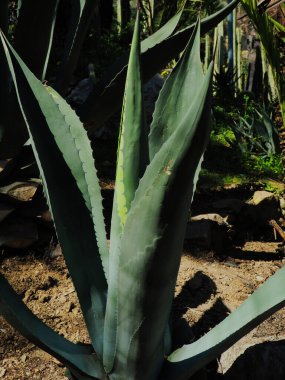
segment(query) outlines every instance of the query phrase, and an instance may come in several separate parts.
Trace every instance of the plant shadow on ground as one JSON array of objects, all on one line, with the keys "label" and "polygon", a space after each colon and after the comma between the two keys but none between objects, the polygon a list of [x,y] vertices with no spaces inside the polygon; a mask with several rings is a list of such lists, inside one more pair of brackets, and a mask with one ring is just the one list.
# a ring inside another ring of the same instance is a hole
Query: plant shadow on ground
[{"label": "plant shadow on ground", "polygon": [[281,260],[284,258],[284,254],[281,253],[283,252],[277,252],[275,253],[263,251],[259,252],[248,250],[244,250],[239,247],[235,247],[232,251],[231,253],[231,257],[235,259],[247,260],[250,261],[252,260],[257,261],[264,261]]},{"label": "plant shadow on ground", "polygon": [[[204,313],[197,323],[190,327],[188,322],[183,318],[183,314],[190,308],[196,308],[210,300],[216,293],[217,289],[215,282],[209,277],[201,271],[197,271],[193,277],[184,284],[179,294],[175,297],[173,305],[173,328],[175,332],[174,336],[173,336],[172,349],[176,349],[185,344],[189,344],[222,321],[229,313],[230,311],[224,304],[220,298],[217,299],[210,309],[204,312]],[[214,379],[217,373],[218,363],[215,359],[203,370],[199,371],[192,379]]]}]

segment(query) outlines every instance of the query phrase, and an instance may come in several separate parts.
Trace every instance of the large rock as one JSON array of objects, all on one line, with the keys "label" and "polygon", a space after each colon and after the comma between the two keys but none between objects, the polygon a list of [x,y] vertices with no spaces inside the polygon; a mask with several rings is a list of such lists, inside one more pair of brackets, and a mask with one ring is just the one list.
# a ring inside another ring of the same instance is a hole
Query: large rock
[{"label": "large rock", "polygon": [[38,228],[36,223],[34,220],[15,217],[12,217],[8,219],[1,223],[0,228],[0,247],[3,246],[16,249],[24,249],[29,247],[33,245],[38,239]]},{"label": "large rock", "polygon": [[251,200],[247,203],[254,208],[256,221],[259,224],[263,224],[267,222],[272,219],[277,219],[281,216],[280,203],[278,197],[274,194],[270,192],[266,191],[256,191]]},{"label": "large rock", "polygon": [[230,225],[218,214],[203,214],[191,218],[191,221],[187,225],[185,239],[192,243],[200,246],[206,249],[213,250],[219,254],[223,254],[227,248],[229,244],[229,239],[228,232]]},{"label": "large rock", "polygon": [[230,198],[226,199],[221,199],[213,202],[212,205],[214,209],[224,212],[229,213],[233,213],[237,214],[240,213],[245,204],[245,202],[239,199],[233,198]]}]

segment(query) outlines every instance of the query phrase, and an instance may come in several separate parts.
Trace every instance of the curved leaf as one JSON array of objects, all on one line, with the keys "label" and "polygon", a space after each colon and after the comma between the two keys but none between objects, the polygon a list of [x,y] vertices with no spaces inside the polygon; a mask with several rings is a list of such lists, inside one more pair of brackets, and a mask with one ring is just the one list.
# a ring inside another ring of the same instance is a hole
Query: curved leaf
[{"label": "curved leaf", "polygon": [[[127,69],[128,55],[123,55],[95,86],[85,102],[80,108],[78,114],[83,122],[92,120],[92,130],[103,124],[108,118],[118,110],[122,103],[123,93]],[[196,25],[194,24],[172,35],[173,31],[173,27],[169,29],[169,37],[166,38],[167,33],[163,33],[160,39],[155,39],[155,45],[149,40],[152,36],[142,42],[141,66],[142,68],[143,81],[146,82],[173,59],[183,51]],[[233,0],[230,4],[217,12],[201,21],[201,33],[204,34],[213,28],[229,14],[238,4],[241,0]],[[172,21],[170,20],[164,27],[166,31]]]},{"label": "curved leaf", "polygon": [[15,34],[15,49],[29,68],[36,76],[42,80],[45,78],[45,73],[50,53],[54,30],[55,22],[59,0],[49,0],[42,2],[35,0],[22,0],[17,24]]},{"label": "curved leaf", "polygon": [[261,286],[239,307],[220,323],[205,335],[192,344],[184,346],[174,352],[169,356],[163,373],[161,378],[165,380],[186,380],[198,370],[225,351],[236,342],[271,315],[285,305],[285,296],[282,291],[285,281],[285,269],[283,268],[277,272]]},{"label": "curved leaf", "polygon": [[[106,232],[104,221],[101,190],[94,162],[92,151],[88,137],[78,117],[62,97],[54,90],[50,87],[46,87],[47,91],[52,97],[54,104],[50,103],[54,110],[46,112],[47,105],[46,98],[35,94],[38,99],[42,111],[45,116],[50,129],[54,136],[57,144],[62,153],[64,158],[74,177],[84,199],[86,205],[92,216],[98,245],[99,252],[101,257],[106,277],[108,277],[109,256],[107,243]],[[53,112],[52,117],[49,112]]]},{"label": "curved leaf", "polygon": [[[195,92],[191,91],[192,98],[189,97],[190,90],[189,87],[193,89],[198,88],[201,82],[204,78],[203,68],[200,64],[200,38],[197,37],[197,30],[194,30],[192,38],[190,40],[187,50],[188,56],[186,60],[186,52],[184,58],[179,65],[176,66],[173,71],[176,75],[171,75],[166,81],[160,93],[156,104],[152,123],[150,129],[149,142],[150,160],[152,160],[155,155],[163,144],[173,134],[182,115],[186,115],[190,105],[198,95]],[[186,71],[189,70],[187,77],[187,81],[180,81]],[[189,61],[194,69],[188,69]],[[176,91],[172,89],[178,89]]]},{"label": "curved leaf", "polygon": [[[1,38],[15,86],[20,106],[28,128],[34,153],[41,173],[50,207],[52,211],[63,253],[77,292],[83,313],[91,339],[97,354],[101,357],[103,349],[102,339],[103,335],[107,285],[102,266],[92,220],[90,212],[86,206],[78,186],[86,180],[85,176],[84,163],[75,143],[71,143],[75,131],[78,139],[82,138],[82,144],[87,144],[79,148],[89,150],[86,138],[82,135],[87,134],[82,127],[75,124],[71,126],[66,123],[57,103],[53,99],[44,87],[29,70],[10,45],[7,47],[2,33]],[[64,158],[62,154],[69,149],[73,151],[74,161],[66,154]],[[76,174],[77,184],[68,166],[79,171]],[[102,212],[99,205],[98,213]],[[94,177],[96,182],[96,175],[94,170]],[[59,148],[55,140],[60,144]],[[12,52],[12,59],[9,52]]]},{"label": "curved leaf", "polygon": [[[116,342],[117,325],[114,316],[118,307],[117,302],[117,288],[116,290],[118,261],[117,250],[125,224],[126,218],[135,194],[140,179],[144,172],[148,162],[148,147],[147,136],[148,132],[145,122],[143,104],[142,82],[140,68],[140,43],[139,39],[140,35],[139,15],[137,15],[130,55],[121,120],[120,135],[119,139],[116,176],[116,184],[114,197],[111,230],[110,255],[110,284],[110,288],[115,292],[114,294],[108,293],[108,302],[114,304],[109,306],[106,316],[106,326],[104,340],[106,343],[104,347],[104,365],[106,369],[110,371],[113,365]],[[109,320],[113,321],[114,324],[109,325]]]},{"label": "curved leaf", "polygon": [[45,324],[30,311],[11,287],[5,278],[0,273],[0,312],[12,326],[30,341],[47,352],[55,357],[61,362],[68,367],[76,370],[83,374],[88,375],[90,379],[102,378],[103,371],[93,351],[92,346],[74,344],[58,334]]},{"label": "curved leaf", "polygon": [[94,16],[95,9],[98,5],[98,0],[72,0],[72,12],[67,39],[61,60],[60,66],[58,70],[56,83],[55,84],[55,89],[62,94],[64,94],[66,90],[72,75],[76,67],[81,50],[82,45],[90,24],[93,14]]},{"label": "curved leaf", "polygon": [[[165,338],[182,249],[189,208],[192,196],[193,182],[197,167],[209,136],[210,106],[210,87],[212,72],[212,65],[206,76],[202,77],[198,88],[189,87],[189,106],[186,113],[180,113],[176,121],[176,127],[158,151],[147,168],[140,182],[126,220],[121,242],[116,251],[118,257],[117,284],[109,284],[116,287],[118,307],[113,317],[117,322],[116,357],[111,374],[120,379],[127,370],[129,379],[155,379],[159,373],[168,347],[165,346]],[[178,78],[171,90],[178,95],[181,86],[188,83],[191,76],[190,72],[198,70],[197,65],[202,66],[201,62],[195,61],[189,51],[194,45],[192,39],[188,45],[183,59],[179,62],[178,67],[188,62],[187,71],[175,70],[172,75]],[[199,27],[192,38],[199,39]],[[115,322],[106,320],[105,331],[109,322],[110,326]],[[107,311],[112,304],[108,296]],[[115,290],[111,288],[110,295],[115,294]],[[181,107],[177,103],[177,111]],[[161,97],[158,102],[164,102]]]},{"label": "curved leaf", "polygon": [[[19,12],[19,17],[16,25],[15,34],[15,48],[19,54],[34,74],[40,79],[44,79],[45,73],[49,58],[53,36],[55,22],[59,0],[49,0],[42,2],[35,0],[22,0]],[[2,83],[0,93],[0,103],[1,111],[0,116],[1,120],[0,124],[3,129],[3,134],[0,145],[0,157],[4,159],[14,157],[18,154],[21,148],[28,138],[28,135],[22,115],[18,105],[16,94],[10,82],[11,78],[7,69],[7,62],[1,62],[5,59],[5,55],[1,54],[0,56],[1,72],[0,77]],[[3,98],[5,95],[4,102],[1,94],[4,90]],[[1,78],[2,74],[5,78]]]}]

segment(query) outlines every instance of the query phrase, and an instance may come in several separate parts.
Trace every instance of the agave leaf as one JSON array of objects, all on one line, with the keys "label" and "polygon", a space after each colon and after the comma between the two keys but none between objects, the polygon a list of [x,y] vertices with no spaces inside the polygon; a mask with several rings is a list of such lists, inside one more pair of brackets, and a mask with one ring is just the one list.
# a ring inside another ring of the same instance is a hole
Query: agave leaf
[{"label": "agave leaf", "polygon": [[[72,120],[72,115],[62,114],[58,103],[64,108],[64,112],[70,109],[60,101],[56,102],[43,85],[35,77],[26,66],[11,46],[5,42],[3,34],[0,35],[2,41],[22,112],[28,128],[32,145],[44,184],[49,204],[52,211],[63,253],[77,292],[88,330],[93,344],[97,354],[101,357],[103,348],[102,338],[106,299],[107,284],[103,270],[97,241],[94,232],[94,228],[90,212],[83,199],[81,192],[85,182],[89,190],[88,178],[84,176],[86,166],[91,164],[85,161],[86,157],[82,150],[90,151],[84,136],[86,132]],[[72,140],[76,137],[84,146],[78,147]],[[73,151],[74,162],[66,153],[67,150]],[[97,205],[99,216],[102,211],[99,201]],[[72,174],[76,175],[77,184]],[[94,207],[90,197],[91,207]],[[94,177],[96,182],[96,175],[94,170]]]},{"label": "agave leaf", "polygon": [[285,305],[285,298],[284,293],[279,289],[283,289],[285,278],[285,269],[283,268],[277,272],[261,286],[239,307],[220,323],[204,336],[193,343],[182,347],[177,350],[170,355],[165,366],[165,370],[162,375],[162,379],[169,380],[186,380],[199,369],[203,367],[212,360],[217,357],[254,328],[275,312]]},{"label": "agave leaf", "polygon": [[98,4],[98,0],[72,0],[72,12],[71,21],[65,46],[61,60],[60,66],[58,70],[56,83],[55,84],[55,88],[59,93],[64,94],[66,90],[72,75],[76,67],[81,50],[82,45],[90,24],[93,14],[94,16],[95,9]]},{"label": "agave leaf", "polygon": [[[184,58],[179,65],[174,68],[174,72],[178,71],[175,75],[171,75],[166,81],[160,93],[159,98],[156,104],[152,123],[150,128],[149,143],[150,160],[152,160],[155,155],[163,144],[173,133],[182,115],[187,113],[189,106],[194,100],[197,95],[192,92],[193,99],[189,99],[189,85],[193,88],[199,88],[200,81],[204,79],[203,69],[199,64],[201,60],[200,55],[200,38],[192,38],[189,43],[187,54],[189,54],[188,61]],[[190,62],[194,65],[196,70],[190,70],[188,75],[187,82],[181,83],[181,77],[188,68],[189,62]],[[170,89],[178,88],[181,86],[179,93]]]},{"label": "agave leaf", "polygon": [[[15,32],[15,48],[19,54],[35,75],[39,78],[44,79],[46,69],[49,58],[53,36],[55,22],[58,4],[59,0],[49,0],[42,2],[35,0],[22,0],[19,10],[19,16]],[[28,135],[18,104],[16,95],[14,90],[10,85],[8,88],[7,80],[11,80],[7,70],[7,62],[4,63],[5,55],[1,54],[0,62],[1,66],[1,73],[3,67],[3,86],[0,94],[4,92],[3,97],[5,96],[3,103],[2,95],[0,95],[1,107],[3,107],[1,114],[1,126],[3,130],[0,147],[0,154],[1,158],[10,158],[16,156],[27,139]]]},{"label": "agave leaf", "polygon": [[[101,125],[118,110],[122,103],[127,67],[128,56],[126,55],[121,57],[96,85],[78,112],[81,120],[86,121],[93,120],[91,131]],[[194,24],[172,35],[173,30],[172,19],[164,26],[165,31],[160,39],[155,39],[156,45],[153,45],[154,37],[156,33],[142,42],[141,66],[142,68],[143,81],[146,82],[169,62],[183,51],[195,27]],[[201,21],[201,33],[204,34],[208,32],[227,16],[237,5],[240,0],[233,0],[231,3],[216,13],[206,18]],[[166,31],[169,28],[169,37],[166,38],[167,34]],[[172,27],[170,29],[170,22]]]},{"label": "agave leaf", "polygon": [[118,151],[116,181],[116,189],[115,194],[117,205],[117,213],[120,220],[120,224],[123,229],[126,220],[126,216],[129,209],[139,182],[139,180],[142,176],[148,163],[148,145],[147,138],[148,132],[145,122],[143,104],[142,82],[141,78],[140,61],[139,20],[137,16],[129,62],[121,121],[120,133]]},{"label": "agave leaf", "polygon": [[40,2],[36,0],[22,0],[15,34],[15,49],[32,72],[39,78],[43,80],[45,77],[45,73],[50,53],[54,30],[55,22],[59,0],[49,0],[44,2]]},{"label": "agave leaf", "polygon": [[143,53],[152,48],[158,44],[172,35],[177,28],[178,25],[182,15],[184,9],[184,5],[183,8],[167,22],[167,23],[154,33],[144,40],[142,41],[141,46],[141,52]]},{"label": "agave leaf", "polygon": [[[44,114],[58,146],[62,153],[64,158],[74,177],[84,199],[86,205],[92,216],[98,247],[106,277],[108,277],[109,256],[107,242],[103,211],[101,190],[94,162],[93,155],[89,140],[86,131],[82,131],[83,127],[77,115],[57,92],[50,87],[45,87],[55,103],[49,102],[54,112],[52,119],[46,110],[47,104],[45,97],[42,98],[35,93]],[[57,111],[57,125],[54,119]]]},{"label": "agave leaf", "polygon": [[[155,379],[160,371],[166,350],[165,338],[181,254],[188,212],[192,195],[193,181],[197,167],[209,136],[210,96],[210,85],[212,73],[212,64],[209,72],[200,82],[198,88],[189,88],[189,106],[186,114],[181,114],[173,134],[164,143],[147,168],[140,182],[126,220],[121,242],[117,249],[119,265],[118,271],[117,296],[118,307],[113,316],[117,323],[116,356],[111,374],[120,378],[125,370],[129,379]],[[188,61],[188,70],[183,72],[178,69],[171,75],[181,77],[172,90],[178,95],[180,89],[191,77],[190,71],[199,71],[197,65],[203,66],[201,62],[193,61],[193,56],[188,52],[194,46],[200,46],[193,43],[193,38],[200,39],[200,30],[198,25],[179,65],[184,65],[184,60]],[[109,323],[114,326],[114,321],[106,321],[105,332]],[[108,297],[107,308],[113,306]],[[161,97],[158,101],[162,102],[166,100]]]},{"label": "agave leaf", "polygon": [[[140,66],[140,34],[139,15],[138,13],[135,26],[129,61],[121,120],[120,135],[119,139],[116,176],[116,185],[114,197],[111,230],[110,257],[110,283],[114,284],[109,287],[116,292],[118,260],[117,249],[126,220],[127,214],[134,197],[139,181],[143,174],[148,163],[148,147],[147,136],[148,132],[145,122],[143,104],[142,84]],[[104,347],[104,366],[110,371],[114,358],[114,354],[116,339],[116,324],[111,327],[109,324],[103,340],[108,342]],[[114,302],[114,307],[109,307],[108,311],[112,314],[105,318],[114,321],[113,314],[117,309],[116,295],[108,293],[109,301]]]},{"label": "agave leaf", "polygon": [[0,273],[0,312],[12,326],[16,328],[19,332],[29,340],[56,358],[69,368],[73,368],[84,375],[88,375],[90,379],[102,379],[103,371],[98,360],[94,354],[92,346],[74,344],[58,334],[45,324],[30,311],[11,287],[5,278]]},{"label": "agave leaf", "polygon": [[[9,71],[2,47],[0,47],[0,68],[1,66],[0,75],[0,84],[1,82],[0,91],[0,142],[4,133],[3,116],[4,112],[6,112],[6,106],[8,97],[9,89]],[[8,31],[8,0],[0,1],[0,28],[6,35]]]}]

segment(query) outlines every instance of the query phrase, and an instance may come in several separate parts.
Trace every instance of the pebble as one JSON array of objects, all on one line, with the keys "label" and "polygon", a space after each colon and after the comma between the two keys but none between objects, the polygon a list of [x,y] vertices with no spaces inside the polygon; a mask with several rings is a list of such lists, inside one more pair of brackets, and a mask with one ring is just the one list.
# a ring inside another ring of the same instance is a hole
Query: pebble
[{"label": "pebble", "polygon": [[0,367],[0,378],[4,377],[6,372],[6,369],[2,367]]},{"label": "pebble", "polygon": [[265,278],[261,276],[257,275],[256,278],[256,279],[258,282],[262,282],[265,281]]}]

